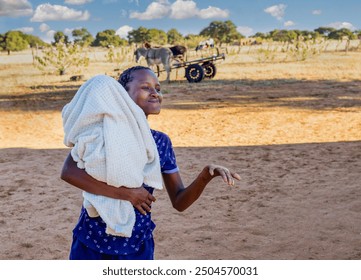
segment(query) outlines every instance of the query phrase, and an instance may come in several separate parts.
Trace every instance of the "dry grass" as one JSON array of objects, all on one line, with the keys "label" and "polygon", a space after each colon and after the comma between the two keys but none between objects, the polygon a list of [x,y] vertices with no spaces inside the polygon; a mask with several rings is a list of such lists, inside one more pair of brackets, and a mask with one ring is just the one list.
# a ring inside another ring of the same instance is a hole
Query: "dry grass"
[{"label": "dry grass", "polygon": [[[324,52],[320,56],[314,57],[305,61],[283,62],[271,61],[263,63],[259,63],[257,51],[236,53],[228,50],[230,54],[225,56],[227,60],[218,62],[222,65],[218,69],[216,80],[223,80],[245,79],[254,80],[290,79],[299,80],[331,80],[346,81],[359,79],[359,75],[361,68],[360,62],[361,52]],[[62,76],[43,74],[32,65],[32,55],[30,50],[22,52],[14,53],[9,56],[2,53],[0,63],[1,93],[12,92],[18,92],[20,87],[26,87],[64,82],[68,82],[71,74]],[[87,78],[100,73],[112,75],[116,75],[115,69],[124,69],[136,64],[128,55],[126,61],[118,62],[108,62],[106,58],[107,54],[107,49],[99,49],[93,50],[89,53],[91,63],[84,73]],[[188,60],[192,60],[202,57],[210,56],[214,52],[199,52],[189,51]],[[182,69],[172,71],[172,76],[173,80],[183,81],[184,70]],[[162,74],[161,79],[164,78],[165,74]],[[141,64],[145,65],[144,59]],[[224,52],[225,48],[220,50]]]}]

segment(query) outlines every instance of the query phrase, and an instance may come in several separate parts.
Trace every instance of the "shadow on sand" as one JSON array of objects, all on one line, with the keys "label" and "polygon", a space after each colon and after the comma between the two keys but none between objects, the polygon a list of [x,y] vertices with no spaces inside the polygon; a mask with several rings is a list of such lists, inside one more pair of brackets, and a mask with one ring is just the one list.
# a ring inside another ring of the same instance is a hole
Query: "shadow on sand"
[{"label": "shadow on sand", "polygon": [[[200,109],[212,107],[236,107],[240,106],[259,107],[284,107],[317,110],[348,109],[361,107],[361,80],[344,82],[328,80],[309,81],[292,79],[277,79],[275,80],[205,80],[200,83],[191,84],[186,81],[176,81],[169,84],[163,84],[163,89],[164,99],[163,108],[182,109],[186,110]],[[37,111],[60,110],[65,104],[69,102],[76,92],[80,85],[49,85],[39,86],[35,88],[28,88],[29,91],[23,94],[14,94],[0,95],[0,111],[12,110]]]}]

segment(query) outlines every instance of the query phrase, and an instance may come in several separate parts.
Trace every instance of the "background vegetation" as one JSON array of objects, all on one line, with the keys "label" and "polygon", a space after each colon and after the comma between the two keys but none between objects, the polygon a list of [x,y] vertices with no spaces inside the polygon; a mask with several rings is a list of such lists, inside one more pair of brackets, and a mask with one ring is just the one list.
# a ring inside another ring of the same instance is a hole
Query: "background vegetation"
[{"label": "background vegetation", "polygon": [[[191,48],[195,47],[201,40],[212,37],[218,46],[225,44],[239,45],[245,36],[238,32],[237,28],[233,22],[229,20],[227,21],[213,21],[198,34],[189,34],[185,36],[180,33],[177,29],[172,28],[166,32],[161,29],[140,27],[129,32],[127,40],[117,35],[115,30],[109,29],[98,32],[94,38],[86,28],[76,29],[72,31],[73,42],[69,40],[68,36],[61,31],[57,31],[54,35],[54,41],[50,44],[55,45],[61,41],[66,44],[76,44],[83,47],[87,46],[94,47],[107,47],[111,46],[116,47],[147,42],[156,45],[181,44]],[[320,38],[341,40],[346,38],[350,40],[354,39],[361,38],[361,30],[353,31],[345,28],[339,29],[328,27],[320,27],[312,31],[304,30],[282,30],[276,29],[266,33],[257,33],[249,38],[260,41],[264,40],[280,42],[290,42],[302,37],[307,40]],[[29,48],[40,48],[51,45],[41,40],[39,37],[14,30],[10,30],[4,34],[0,34],[0,50],[5,51],[9,54],[14,51],[20,51]]]},{"label": "background vegetation", "polygon": [[[331,49],[337,51],[340,45],[343,51],[356,50],[361,49],[361,30],[353,31],[345,28],[339,29],[327,27],[320,27],[312,31],[304,30],[282,30],[276,29],[266,33],[257,33],[247,38],[237,31],[237,27],[233,22],[229,21],[213,21],[198,34],[182,35],[175,27],[166,32],[161,29],[140,27],[129,32],[126,40],[117,35],[115,30],[109,29],[98,32],[95,37],[85,28],[72,30],[72,40],[61,31],[55,32],[53,40],[50,44],[43,41],[38,37],[24,33],[20,31],[12,30],[0,35],[0,50],[9,54],[31,48],[33,56],[33,63],[35,67],[46,73],[54,73],[62,75],[67,72],[80,75],[89,64],[88,52],[93,48],[102,46],[106,51],[105,57],[107,61],[115,64],[115,68],[122,68],[123,61],[132,61],[133,49],[148,41],[152,46],[185,45],[189,50],[187,55],[192,56],[191,52],[202,40],[213,38],[217,46],[228,55],[234,55],[247,52],[250,57],[260,63],[277,62],[302,61],[320,54],[330,48],[331,41],[335,46]],[[357,41],[356,46],[353,41]]]}]

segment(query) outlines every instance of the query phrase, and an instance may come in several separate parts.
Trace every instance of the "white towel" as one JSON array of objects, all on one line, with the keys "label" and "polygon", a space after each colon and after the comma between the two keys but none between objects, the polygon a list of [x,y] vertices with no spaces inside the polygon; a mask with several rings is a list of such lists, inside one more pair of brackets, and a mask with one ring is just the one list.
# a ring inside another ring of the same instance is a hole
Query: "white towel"
[{"label": "white towel", "polygon": [[[160,169],[159,157],[155,142],[151,134],[150,128],[143,110],[131,99],[123,87],[114,79],[105,75],[98,75],[89,80],[81,86],[71,101],[62,110],[64,133],[64,145],[72,147],[71,154],[78,167],[86,170],[87,173],[96,179],[116,187],[124,186],[130,188],[141,187],[143,183],[158,189],[162,189],[162,179]],[[84,202],[83,204],[91,218],[100,215],[107,225],[107,233],[119,236],[130,237],[135,221],[135,214],[133,206],[129,201],[119,200],[83,192]]]}]

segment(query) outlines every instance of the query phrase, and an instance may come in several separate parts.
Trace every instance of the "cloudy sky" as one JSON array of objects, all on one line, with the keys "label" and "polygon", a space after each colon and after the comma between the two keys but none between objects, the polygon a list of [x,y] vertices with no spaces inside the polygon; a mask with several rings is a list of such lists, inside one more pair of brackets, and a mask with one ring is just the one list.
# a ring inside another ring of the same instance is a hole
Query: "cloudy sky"
[{"label": "cloudy sky", "polygon": [[231,20],[243,35],[250,36],[257,32],[266,32],[276,29],[290,29],[313,30],[321,26],[328,26],[338,28],[346,27],[352,30],[361,29],[361,0],[285,0],[281,1],[265,0],[47,0],[0,0],[0,33],[4,33],[10,30],[18,30],[38,36],[49,43],[52,39],[55,31],[62,31],[70,36],[72,30],[84,27],[95,36],[97,32],[107,29],[114,29],[124,38],[128,31],[143,26],[147,28],[157,28],[166,31],[174,27],[184,35],[189,34],[197,34],[211,22],[215,20]]}]

